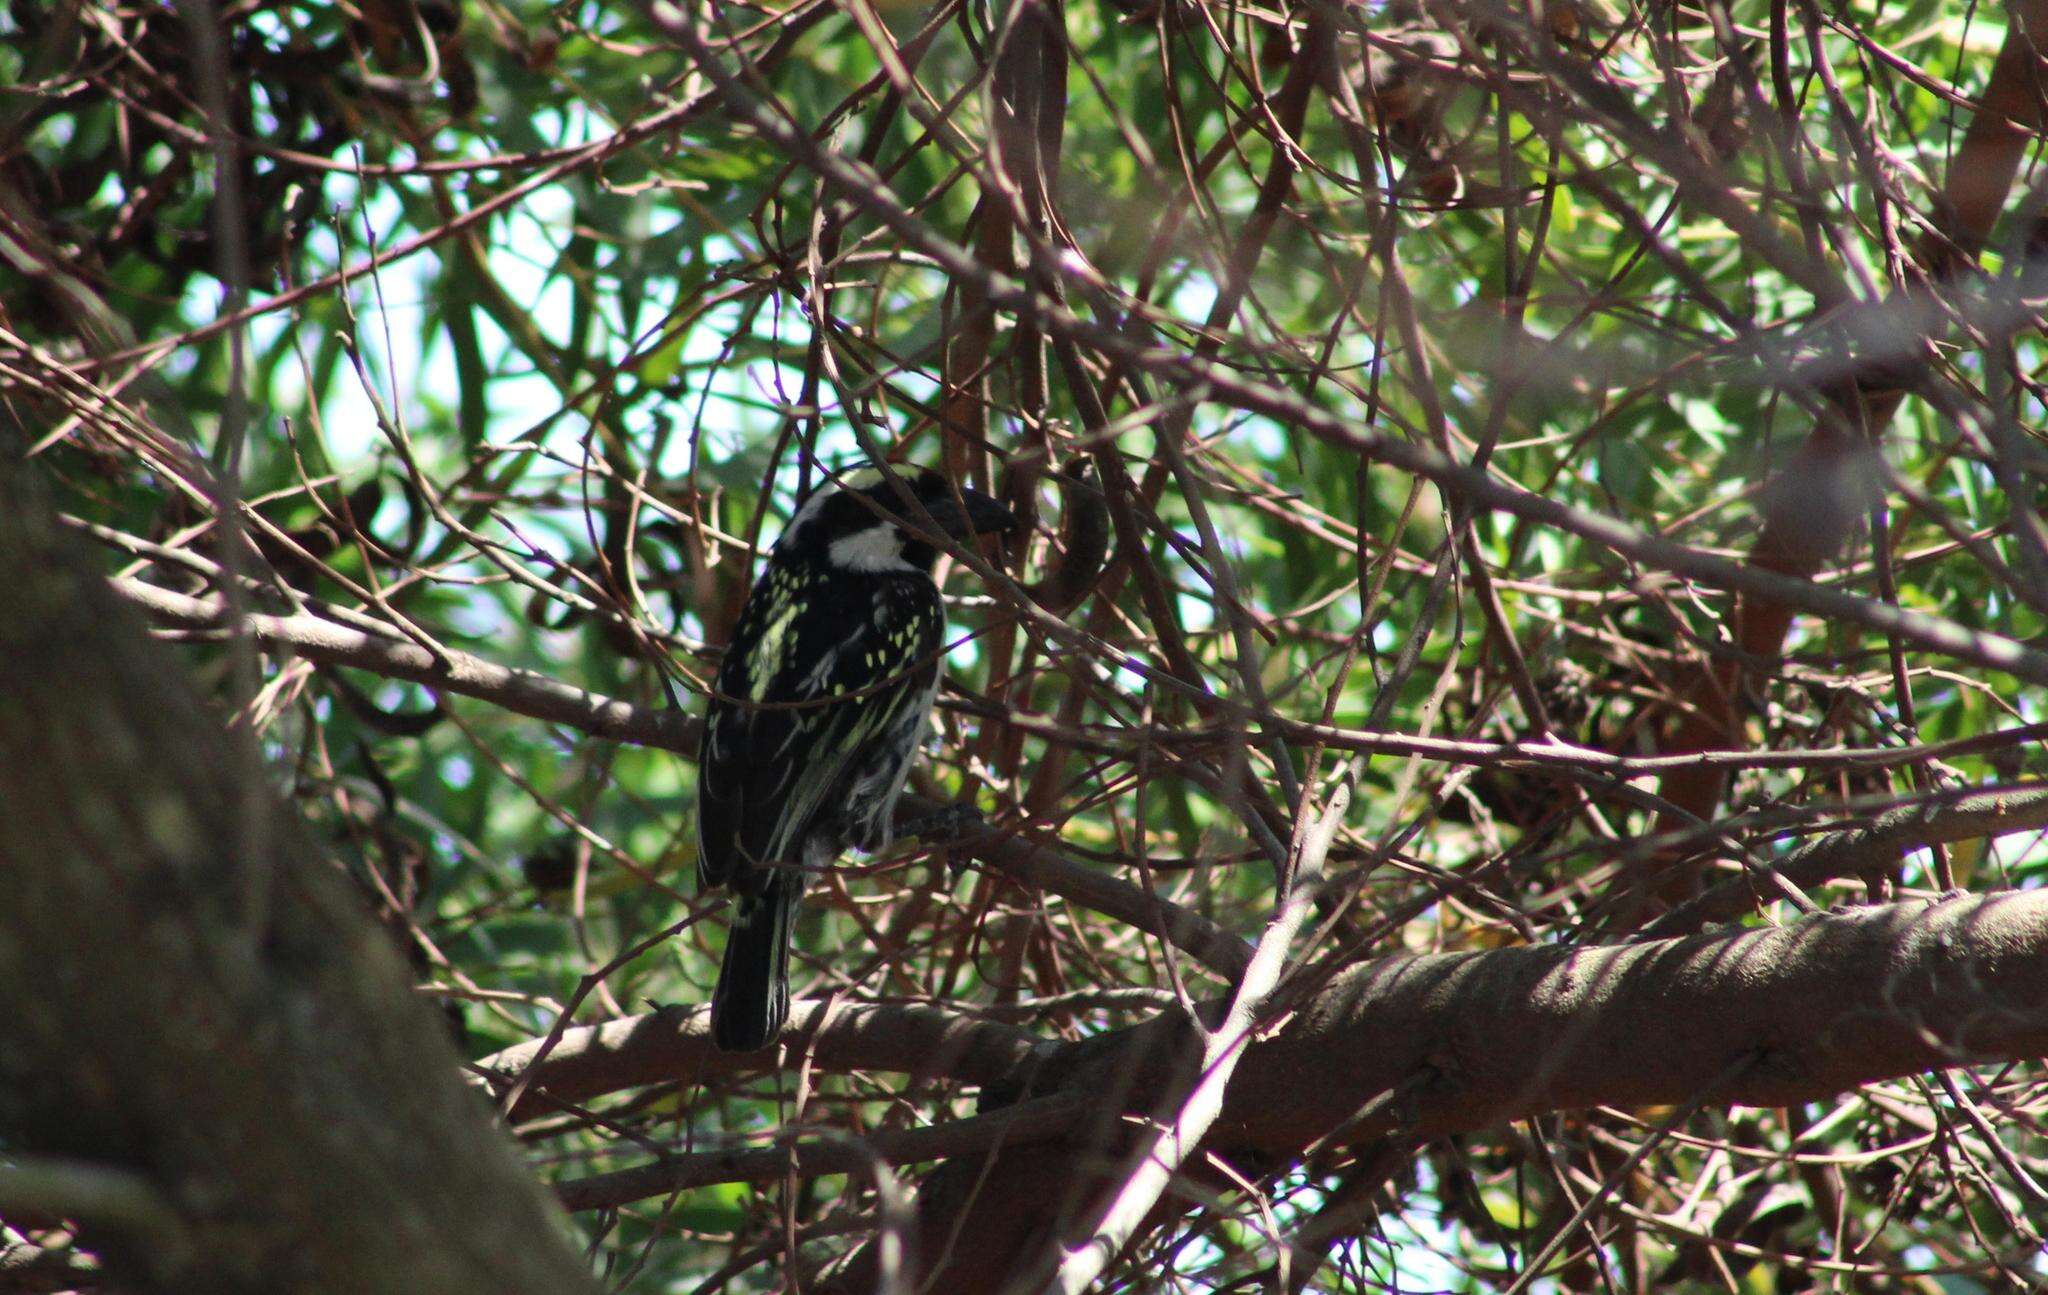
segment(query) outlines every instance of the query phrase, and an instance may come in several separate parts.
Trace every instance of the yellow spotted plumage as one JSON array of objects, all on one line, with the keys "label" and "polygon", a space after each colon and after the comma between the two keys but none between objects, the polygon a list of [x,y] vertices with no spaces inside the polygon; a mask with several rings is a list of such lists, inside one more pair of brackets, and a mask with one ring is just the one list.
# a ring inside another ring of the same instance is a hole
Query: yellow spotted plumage
[{"label": "yellow spotted plumage", "polygon": [[699,884],[731,887],[737,900],[713,1005],[713,1040],[726,1050],[751,1050],[772,1042],[788,1011],[787,952],[790,922],[808,872],[828,866],[849,846],[872,848],[888,843],[892,810],[923,734],[937,686],[945,631],[942,604],[929,572],[937,552],[916,530],[961,536],[1007,528],[1014,520],[992,498],[954,490],[935,473],[917,472],[903,476],[926,520],[886,482],[828,487],[805,502],[777,542],[742,611],[708,710],[699,761]]}]

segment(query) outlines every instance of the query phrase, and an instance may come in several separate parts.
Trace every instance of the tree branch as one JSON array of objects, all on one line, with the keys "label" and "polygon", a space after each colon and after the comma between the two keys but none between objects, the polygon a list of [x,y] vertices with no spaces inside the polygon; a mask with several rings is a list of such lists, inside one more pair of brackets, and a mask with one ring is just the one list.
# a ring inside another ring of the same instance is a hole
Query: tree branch
[{"label": "tree branch", "polygon": [[[1345,970],[1245,1054],[1205,1147],[1211,1154],[1267,1165],[1288,1163],[1313,1144],[1341,1145],[1394,1133],[1421,1138],[1468,1131],[1558,1110],[1684,1103],[1724,1078],[1715,1103],[1770,1107],[1816,1101],[1858,1085],[1970,1062],[2021,1059],[2048,1053],[2048,894],[2022,892],[1934,903],[1903,903],[1814,917],[1792,925],[1592,949],[1542,947],[1386,959]],[[1078,1121],[1075,1140],[1039,1144],[938,1168],[920,1192],[919,1224],[923,1237],[974,1236],[941,1267],[918,1275],[935,1290],[996,1289],[1061,1233],[1116,1176],[1098,1167],[1092,1182],[1076,1165],[1103,1165],[1102,1148],[1088,1141],[1100,1121]],[[1127,1030],[1059,1048],[1017,1084],[1037,1093],[1120,1093],[1123,1110],[1153,1110],[1162,1091],[1185,1081],[1190,1032],[1184,1021],[1162,1016]],[[856,1292],[873,1286],[872,1264],[858,1254],[833,1289]]]},{"label": "tree branch", "polygon": [[[637,705],[580,689],[538,673],[506,667],[464,652],[443,648],[439,655],[397,634],[385,637],[308,614],[276,615],[252,612],[244,618],[244,631],[267,647],[286,648],[320,664],[356,668],[490,702],[516,713],[564,725],[604,738],[663,748],[694,758],[701,728],[697,719],[679,712]],[[162,622],[194,628],[226,627],[227,611],[219,599],[191,597],[129,578],[111,582],[121,595]]]},{"label": "tree branch", "polygon": [[[1968,792],[1947,803],[1916,803],[1880,813],[1866,826],[1831,833],[1797,847],[1773,863],[1771,870],[1801,888],[1812,888],[1847,874],[1894,867],[1905,853],[1915,849],[2048,827],[2048,787]],[[1731,920],[1754,908],[1758,900],[1752,879],[1746,874],[1719,885],[1664,915],[1644,930],[1647,937],[1660,938],[1689,933],[1711,923]]]},{"label": "tree branch", "polygon": [[[1218,1155],[1281,1164],[1315,1144],[1342,1145],[1396,1133],[1424,1139],[1560,1110],[1681,1103],[1718,1082],[1717,1105],[1788,1105],[1819,1100],[1851,1087],[1959,1064],[2020,1059],[2048,1053],[2048,895],[2028,892],[1851,910],[1778,926],[1590,949],[1543,947],[1384,959],[1350,968],[1292,1010],[1274,1034],[1247,1047],[1204,1148]],[[898,1151],[914,1160],[956,1155],[982,1191],[964,1194],[940,1168],[927,1195],[973,1211],[967,1235],[996,1237],[995,1267],[1032,1259],[1050,1221],[1075,1202],[1009,1185],[1068,1181],[1083,1159],[1109,1169],[1092,1140],[1105,1113],[1151,1110],[1188,1080],[1189,1028],[1175,1013],[1083,1042],[1062,1044],[936,1007],[842,1005],[832,1012],[815,1000],[794,1006],[790,1039],[816,1072],[889,1071],[984,1086],[985,1104],[1022,1091],[1081,1099],[1075,1106],[1039,1106],[1018,1138],[970,1121],[907,1132]],[[651,1083],[706,1080],[763,1066],[762,1055],[717,1053],[702,1009],[675,1009],[566,1033],[537,1071],[514,1119],[546,1113],[548,1096],[575,1103]],[[789,1147],[671,1160],[585,1181],[566,1198],[610,1206],[703,1183],[761,1178],[769,1154],[786,1171]],[[512,1082],[538,1047],[530,1042],[477,1063],[494,1082]],[[977,1289],[985,1273],[974,1267],[938,1274],[940,1289]],[[798,1174],[843,1172],[823,1149],[798,1155]],[[1000,1161],[1043,1156],[1049,1163],[986,1172],[987,1152],[1001,1144]],[[925,1236],[949,1234],[959,1216],[926,1209]]]},{"label": "tree branch", "polygon": [[[93,1165],[98,1178],[12,1172],[3,1192],[79,1211],[82,1242],[105,1258],[113,1277],[165,1292],[305,1291],[573,1294],[596,1286],[561,1234],[560,1215],[462,1084],[443,1023],[410,993],[404,959],[370,920],[358,896],[263,784],[261,755],[244,735],[228,735],[61,525],[36,476],[19,461],[19,429],[0,421],[0,584],[10,595],[0,634],[0,1017],[9,1023],[0,1058],[0,1138],[10,1151]],[[160,1212],[121,1196],[124,1224],[105,1217],[112,1182],[140,1182],[162,1197]],[[155,1236],[175,1225],[189,1246],[141,1243],[131,1221],[141,1216]]]},{"label": "tree branch", "polygon": [[1065,1295],[1079,1295],[1095,1282],[1143,1224],[1174,1177],[1207,1136],[1221,1112],[1235,1071],[1284,972],[1291,945],[1313,909],[1316,882],[1352,797],[1348,776],[1333,792],[1297,850],[1281,900],[1216,1029],[1204,1032],[1199,1079],[1169,1120],[1139,1138],[1139,1147],[1114,1196],[1081,1245],[1058,1254],[1055,1285]]},{"label": "tree branch", "polygon": [[556,1191],[561,1202],[572,1211],[606,1208],[715,1183],[778,1180],[790,1175],[801,1177],[862,1172],[878,1159],[891,1167],[976,1154],[1066,1135],[1085,1105],[1072,1095],[1059,1095],[960,1120],[919,1128],[880,1131],[858,1137],[844,1134],[778,1141],[768,1146],[676,1155],[638,1167],[561,1183]]},{"label": "tree branch", "polygon": [[[974,1020],[950,1009],[916,1005],[834,1004],[820,999],[793,1002],[782,1045],[792,1057],[807,1056],[821,1073],[877,1070],[987,1085],[1009,1078],[1036,1051],[1052,1046],[1032,1033],[1007,1024]],[[564,1032],[530,1077],[527,1092],[509,1114],[515,1123],[555,1110],[546,1099],[580,1104],[598,1096],[648,1084],[675,1081],[701,1082],[758,1069],[776,1053],[731,1053],[717,1050],[710,1039],[708,1008],[677,1007]],[[508,1087],[531,1067],[542,1043],[537,1040],[511,1047],[473,1063],[483,1081]]]}]

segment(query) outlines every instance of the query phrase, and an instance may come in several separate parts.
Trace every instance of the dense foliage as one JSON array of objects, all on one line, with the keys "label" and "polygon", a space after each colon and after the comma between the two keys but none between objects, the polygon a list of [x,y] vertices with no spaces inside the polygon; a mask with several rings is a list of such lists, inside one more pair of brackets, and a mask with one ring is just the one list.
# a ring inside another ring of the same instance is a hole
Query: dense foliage
[{"label": "dense foliage", "polygon": [[[709,994],[725,913],[694,887],[692,752],[354,657],[293,648],[308,623],[524,670],[661,715],[696,711],[766,542],[821,476],[869,455],[939,465],[1035,514],[1029,540],[943,563],[955,646],[920,795],[975,804],[989,829],[951,850],[908,842],[820,879],[798,937],[797,996],[932,1005],[1070,1040],[1231,991],[1230,978],[1115,897],[1151,893],[1231,939],[1259,941],[1287,881],[1315,888],[1268,1017],[1350,965],[1395,953],[1603,943],[1903,896],[2038,885],[2048,856],[2017,817],[1860,868],[1773,882],[1770,864],[1813,837],[2038,775],[2047,586],[2034,178],[2007,187],[2039,115],[2030,57],[1995,108],[1981,102],[2016,13],[1957,1],[1218,6],[1176,0],[715,4],[17,0],[0,23],[0,390],[110,574],[201,603],[143,600],[404,946],[471,1057]],[[2039,1279],[2042,1071],[2021,1064],[1897,1079],[1806,1106],[1573,1111],[1421,1142],[1325,1145],[1282,1164],[1212,1166],[1109,1272],[1124,1288],[1212,1290],[1294,1281],[1334,1290],[1996,1290]],[[787,1060],[524,1112],[515,1129],[536,1172],[557,1183],[804,1127],[854,1139],[972,1116],[975,1086],[888,1069],[818,1074]],[[867,1170],[813,1176],[751,1167],[724,1181],[578,1214],[599,1268],[618,1290],[766,1289],[847,1252],[892,1205]],[[1302,830],[1344,786],[1351,808],[1308,870]],[[244,612],[294,621],[253,638],[226,629]],[[1018,840],[1066,871],[1025,876]]]}]

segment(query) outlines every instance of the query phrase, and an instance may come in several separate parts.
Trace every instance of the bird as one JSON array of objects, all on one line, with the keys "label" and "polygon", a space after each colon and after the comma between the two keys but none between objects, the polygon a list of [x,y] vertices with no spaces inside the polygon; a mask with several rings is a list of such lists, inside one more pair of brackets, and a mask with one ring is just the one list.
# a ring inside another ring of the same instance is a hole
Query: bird
[{"label": "bird", "polygon": [[1018,519],[998,501],[921,467],[885,476],[869,468],[827,483],[808,496],[779,535],[740,612],[709,703],[700,745],[697,818],[699,890],[727,887],[733,894],[732,917],[710,1010],[713,1043],[727,1053],[762,1050],[776,1039],[788,1013],[788,951],[793,915],[809,875],[828,867],[850,847],[876,851],[891,841],[894,809],[924,735],[937,690],[945,638],[943,602],[932,576],[939,535],[958,541],[1014,529]]}]

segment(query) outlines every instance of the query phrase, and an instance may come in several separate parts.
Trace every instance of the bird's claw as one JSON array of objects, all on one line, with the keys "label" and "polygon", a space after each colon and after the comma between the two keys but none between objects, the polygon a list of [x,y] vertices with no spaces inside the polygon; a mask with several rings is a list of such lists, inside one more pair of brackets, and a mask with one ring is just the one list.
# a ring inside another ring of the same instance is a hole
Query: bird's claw
[{"label": "bird's claw", "polygon": [[925,845],[935,847],[945,856],[948,882],[957,881],[969,861],[966,851],[954,847],[977,830],[986,826],[986,819],[976,807],[968,803],[955,803],[905,822],[898,831],[900,836],[915,836]]},{"label": "bird's claw", "polygon": [[967,836],[973,830],[985,825],[986,819],[974,805],[963,803],[948,804],[935,811],[904,822],[899,831],[900,836],[914,836],[928,844],[943,843]]}]

